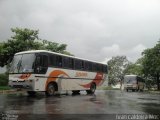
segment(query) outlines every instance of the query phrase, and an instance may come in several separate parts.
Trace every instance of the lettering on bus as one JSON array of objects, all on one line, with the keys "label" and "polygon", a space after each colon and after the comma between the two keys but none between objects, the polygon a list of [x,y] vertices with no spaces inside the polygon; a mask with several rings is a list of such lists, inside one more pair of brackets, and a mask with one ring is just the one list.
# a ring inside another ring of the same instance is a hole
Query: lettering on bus
[{"label": "lettering on bus", "polygon": [[76,72],[75,78],[76,77],[87,77],[89,75],[85,72]]}]

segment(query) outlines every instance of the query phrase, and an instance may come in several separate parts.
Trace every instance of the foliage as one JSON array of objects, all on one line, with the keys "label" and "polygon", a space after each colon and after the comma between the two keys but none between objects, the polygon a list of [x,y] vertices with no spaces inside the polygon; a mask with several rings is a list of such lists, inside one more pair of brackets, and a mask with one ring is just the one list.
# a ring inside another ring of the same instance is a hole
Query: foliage
[{"label": "foliage", "polygon": [[8,75],[4,73],[5,74],[0,74],[0,86],[7,86],[8,84]]},{"label": "foliage", "polygon": [[33,30],[25,28],[24,29],[18,28],[12,28],[11,31],[15,34],[6,42],[4,42],[0,43],[0,66],[2,67],[8,64],[12,59],[15,53],[23,51],[32,50],[40,50],[38,49],[49,50],[55,52],[63,53],[66,54],[71,55],[70,53],[66,51],[67,44],[61,44],[44,40],[39,39],[38,35],[39,31],[37,30]]},{"label": "foliage", "polygon": [[143,69],[142,63],[143,59],[143,58],[141,58],[137,60],[136,63],[130,63],[124,71],[125,74],[127,75],[132,74],[140,76],[144,77],[143,76],[142,68]]},{"label": "foliage", "polygon": [[149,90],[154,87],[155,89],[156,81],[152,79],[154,78],[152,78],[146,77],[148,78],[145,80],[146,88]]},{"label": "foliage", "polygon": [[0,90],[7,90],[12,89],[8,86],[0,86]]},{"label": "foliage", "polygon": [[72,54],[67,51],[66,52],[67,45],[65,44],[60,44],[58,43],[45,40],[42,40],[43,45],[42,45],[41,49],[48,50],[54,52],[56,52],[64,54],[74,56]]},{"label": "foliage", "polygon": [[111,86],[107,86],[105,87],[100,88],[103,90],[120,90],[120,88],[114,88]]},{"label": "foliage", "polygon": [[115,56],[117,57],[112,57],[112,59],[108,61],[109,73],[108,77],[109,81],[109,85],[113,84],[114,85],[115,85],[117,81],[122,81],[124,77],[125,73],[125,69],[127,68],[130,63],[127,59],[126,56]]},{"label": "foliage", "polygon": [[160,75],[160,42],[158,42],[153,48],[147,49],[142,53],[144,58],[142,63],[143,67],[143,72],[146,78],[153,78],[151,79],[155,81],[156,79],[157,85],[157,89],[160,90],[160,84],[159,86],[160,80],[159,81]]}]

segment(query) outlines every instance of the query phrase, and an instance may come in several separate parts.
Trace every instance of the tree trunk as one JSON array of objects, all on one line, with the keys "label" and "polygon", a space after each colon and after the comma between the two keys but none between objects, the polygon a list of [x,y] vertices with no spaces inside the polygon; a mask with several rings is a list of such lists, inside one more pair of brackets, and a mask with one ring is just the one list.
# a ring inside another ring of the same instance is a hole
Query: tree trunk
[{"label": "tree trunk", "polygon": [[159,77],[159,73],[157,73],[157,90],[160,90],[160,86]]}]

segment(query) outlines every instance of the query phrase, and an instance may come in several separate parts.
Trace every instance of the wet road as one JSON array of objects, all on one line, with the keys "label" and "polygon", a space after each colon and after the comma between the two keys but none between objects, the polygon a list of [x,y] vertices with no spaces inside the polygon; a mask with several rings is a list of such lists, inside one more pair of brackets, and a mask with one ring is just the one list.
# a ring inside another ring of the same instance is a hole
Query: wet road
[{"label": "wet road", "polygon": [[[7,94],[9,95],[0,94],[0,109],[1,117],[5,117],[9,114],[13,114],[17,115],[18,119],[38,119],[42,118],[43,120],[46,119],[52,119],[56,113],[56,115],[57,116],[66,115],[62,117],[70,117],[67,119],[77,119],[78,115],[80,118],[80,114],[84,114],[96,117],[95,115],[101,114],[103,117],[103,119],[108,116],[104,116],[103,115],[107,114],[111,116],[112,117],[111,115],[116,114],[160,114],[160,94],[151,94],[143,92],[123,92],[116,90],[112,91],[98,91],[93,95],[86,95],[86,92],[81,92],[81,94],[79,95],[70,95],[72,94],[50,97],[45,97],[45,95],[41,94],[40,94],[35,97],[30,97],[26,94]],[[67,116],[69,113],[71,116]],[[13,117],[15,116],[10,116]]]}]

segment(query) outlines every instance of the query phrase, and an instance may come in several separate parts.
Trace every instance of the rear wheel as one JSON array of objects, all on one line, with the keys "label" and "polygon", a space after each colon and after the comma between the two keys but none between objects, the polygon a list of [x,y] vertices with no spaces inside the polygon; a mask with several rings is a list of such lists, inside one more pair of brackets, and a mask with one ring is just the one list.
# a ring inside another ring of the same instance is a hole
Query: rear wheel
[{"label": "rear wheel", "polygon": [[49,83],[47,87],[46,94],[47,96],[51,96],[55,95],[55,90],[56,92],[55,85],[50,83],[50,85]]},{"label": "rear wheel", "polygon": [[139,87],[139,85],[136,91],[138,92],[140,90]]},{"label": "rear wheel", "polygon": [[87,94],[94,94],[96,89],[96,84],[92,83],[90,87],[90,90],[86,90]]},{"label": "rear wheel", "polygon": [[75,94],[80,94],[80,90],[73,90],[72,93]]}]

